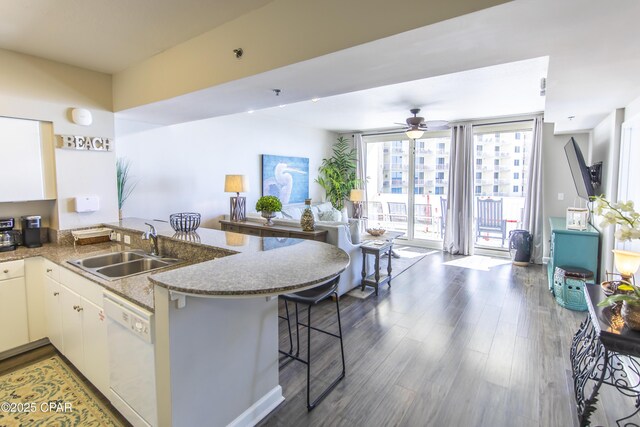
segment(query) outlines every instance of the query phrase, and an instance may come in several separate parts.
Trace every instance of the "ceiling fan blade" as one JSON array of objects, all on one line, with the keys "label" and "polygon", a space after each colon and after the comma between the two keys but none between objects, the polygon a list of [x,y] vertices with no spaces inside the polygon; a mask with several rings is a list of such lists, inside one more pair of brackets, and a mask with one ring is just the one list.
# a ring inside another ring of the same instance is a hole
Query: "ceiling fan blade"
[{"label": "ceiling fan blade", "polygon": [[450,122],[443,120],[429,120],[425,122],[425,125],[429,128],[439,127],[446,126],[448,127],[448,123]]}]

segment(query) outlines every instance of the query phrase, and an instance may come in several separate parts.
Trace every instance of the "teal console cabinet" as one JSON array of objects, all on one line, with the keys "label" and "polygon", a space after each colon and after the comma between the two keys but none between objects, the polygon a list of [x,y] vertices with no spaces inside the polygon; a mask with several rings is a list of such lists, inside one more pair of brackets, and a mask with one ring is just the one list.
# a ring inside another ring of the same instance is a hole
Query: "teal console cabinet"
[{"label": "teal console cabinet", "polygon": [[599,233],[595,228],[589,225],[587,230],[582,231],[566,229],[566,218],[554,217],[549,217],[551,232],[550,251],[548,265],[548,280],[549,290],[553,292],[553,285],[555,268],[565,266],[579,267],[592,271],[596,282],[598,278]]}]

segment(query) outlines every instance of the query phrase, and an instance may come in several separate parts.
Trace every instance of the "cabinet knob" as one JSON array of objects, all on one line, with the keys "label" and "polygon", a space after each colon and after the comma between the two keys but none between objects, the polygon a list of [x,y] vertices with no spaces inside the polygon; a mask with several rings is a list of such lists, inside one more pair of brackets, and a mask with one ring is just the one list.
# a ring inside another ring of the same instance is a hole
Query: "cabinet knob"
[{"label": "cabinet knob", "polygon": [[10,270],[6,269],[4,270],[3,271],[4,275],[5,274],[9,273],[9,271]]},{"label": "cabinet knob", "polygon": [[48,273],[52,272],[53,270],[49,268],[47,268],[46,271]]},{"label": "cabinet knob", "polygon": [[53,296],[58,296],[59,294],[59,292],[53,292]]}]

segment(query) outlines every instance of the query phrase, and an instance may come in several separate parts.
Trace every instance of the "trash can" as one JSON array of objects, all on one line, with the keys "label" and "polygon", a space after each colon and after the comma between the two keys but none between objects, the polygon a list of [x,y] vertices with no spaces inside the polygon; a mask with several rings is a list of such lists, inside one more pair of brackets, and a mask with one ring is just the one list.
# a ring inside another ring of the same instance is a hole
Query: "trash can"
[{"label": "trash can", "polygon": [[532,235],[526,230],[512,230],[509,234],[509,251],[514,265],[521,266],[528,266],[531,257]]}]

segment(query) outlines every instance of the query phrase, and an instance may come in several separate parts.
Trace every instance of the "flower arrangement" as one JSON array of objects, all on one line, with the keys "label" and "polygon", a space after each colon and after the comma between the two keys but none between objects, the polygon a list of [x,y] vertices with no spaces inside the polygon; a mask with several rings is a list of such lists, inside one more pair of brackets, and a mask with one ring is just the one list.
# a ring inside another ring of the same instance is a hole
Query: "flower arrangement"
[{"label": "flower arrangement", "polygon": [[619,225],[615,233],[615,238],[619,240],[624,241],[635,239],[640,239],[640,214],[635,211],[633,201],[612,203],[607,200],[602,195],[592,198],[595,203],[593,213],[604,218],[600,223],[600,227],[606,227],[612,225]]},{"label": "flower arrangement", "polygon": [[255,207],[256,211],[273,212],[280,212],[282,209],[282,202],[275,196],[268,196],[263,196],[259,198],[257,202]]}]

